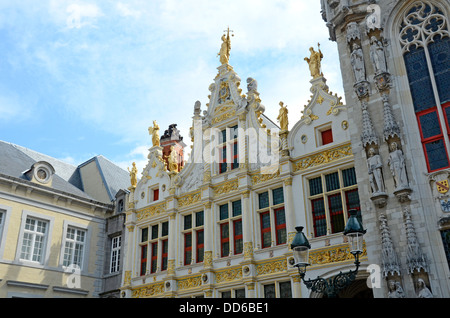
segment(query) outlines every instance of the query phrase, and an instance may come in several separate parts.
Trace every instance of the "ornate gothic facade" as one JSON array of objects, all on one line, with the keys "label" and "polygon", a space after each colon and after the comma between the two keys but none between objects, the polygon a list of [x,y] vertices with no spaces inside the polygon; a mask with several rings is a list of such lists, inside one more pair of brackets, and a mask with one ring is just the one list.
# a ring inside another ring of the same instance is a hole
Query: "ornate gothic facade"
[{"label": "ornate gothic facade", "polygon": [[141,180],[131,187],[126,209],[126,258],[123,271],[122,297],[323,297],[320,293],[310,292],[300,280],[290,247],[297,226],[303,225],[312,247],[307,277],[333,278],[341,271],[353,269],[353,260],[342,234],[351,209],[356,209],[367,231],[360,269],[355,282],[339,293],[338,297],[450,297],[449,275],[450,213],[449,203],[450,143],[449,62],[448,1],[343,1],[321,0],[323,17],[330,32],[330,39],[337,42],[347,105],[330,92],[320,66],[323,56],[320,49],[311,48],[307,59],[311,74],[311,97],[303,111],[301,119],[288,131],[288,107],[281,101],[279,117],[273,121],[264,115],[265,108],[255,79],[247,77],[247,92],[243,91],[240,78],[230,64],[230,34],[223,35],[218,73],[209,87],[209,103],[204,106],[195,102],[190,135],[193,145],[187,162],[182,169],[175,159],[177,153],[164,154],[156,128],[151,129],[153,144]]}]

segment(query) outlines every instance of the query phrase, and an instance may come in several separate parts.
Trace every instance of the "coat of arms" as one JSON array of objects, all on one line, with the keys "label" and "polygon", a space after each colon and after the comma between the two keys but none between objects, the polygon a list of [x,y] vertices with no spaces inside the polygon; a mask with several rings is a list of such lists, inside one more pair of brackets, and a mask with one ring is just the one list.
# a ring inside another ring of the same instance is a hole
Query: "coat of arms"
[{"label": "coat of arms", "polygon": [[450,190],[449,183],[448,179],[440,181],[436,181],[436,187],[439,193],[444,194],[448,192]]}]

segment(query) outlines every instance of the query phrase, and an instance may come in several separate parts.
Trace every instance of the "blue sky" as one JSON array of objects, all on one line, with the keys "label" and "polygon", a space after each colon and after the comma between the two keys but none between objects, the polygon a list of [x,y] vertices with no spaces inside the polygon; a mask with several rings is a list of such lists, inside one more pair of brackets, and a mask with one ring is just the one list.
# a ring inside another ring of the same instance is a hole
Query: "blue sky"
[{"label": "blue sky", "polygon": [[229,25],[233,32],[230,63],[241,78],[245,92],[245,78],[252,77],[256,79],[266,115],[276,120],[280,100],[288,105],[290,126],[300,119],[302,110],[310,96],[310,76],[307,64],[302,58],[309,56],[308,48],[320,44],[325,56],[322,66],[330,90],[343,97],[343,93],[336,44],[328,40],[329,34],[320,14],[320,0],[235,0],[221,1],[199,0],[24,0],[18,1],[0,0],[0,140],[11,142],[77,165],[96,155],[102,155],[126,169],[135,160],[142,172],[151,143],[147,128],[157,119],[162,131],[175,122],[187,142],[195,100],[199,100],[205,110],[209,86],[213,81],[220,63],[218,56],[223,32]]}]

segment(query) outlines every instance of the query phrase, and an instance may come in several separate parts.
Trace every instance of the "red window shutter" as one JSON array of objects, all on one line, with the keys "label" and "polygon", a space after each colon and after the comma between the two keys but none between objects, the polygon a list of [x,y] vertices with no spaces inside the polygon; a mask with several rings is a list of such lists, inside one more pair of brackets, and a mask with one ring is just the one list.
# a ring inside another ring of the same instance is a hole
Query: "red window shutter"
[{"label": "red window shutter", "polygon": [[322,145],[325,145],[333,142],[333,139],[332,130],[330,127],[330,129],[322,131],[321,133],[322,139]]},{"label": "red window shutter", "polygon": [[159,200],[159,189],[155,189],[154,191],[153,189],[153,201],[155,201]]}]

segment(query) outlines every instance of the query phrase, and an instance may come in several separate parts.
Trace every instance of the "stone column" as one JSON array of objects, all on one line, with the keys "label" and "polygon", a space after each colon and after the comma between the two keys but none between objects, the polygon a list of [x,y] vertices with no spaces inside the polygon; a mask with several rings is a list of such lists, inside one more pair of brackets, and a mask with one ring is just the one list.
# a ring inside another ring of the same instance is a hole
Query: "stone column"
[{"label": "stone column", "polygon": [[287,242],[289,246],[296,233],[295,227],[296,223],[294,207],[293,198],[292,181],[292,177],[284,178],[285,201],[285,212],[286,222]]},{"label": "stone column", "polygon": [[136,237],[135,230],[136,218],[134,206],[134,188],[130,188],[130,193],[128,196],[128,210],[126,211],[125,230],[125,235],[126,249],[127,253],[124,259],[124,263],[122,275],[122,293],[121,297],[129,298],[132,296],[131,291],[131,279],[133,275],[134,266]]},{"label": "stone column", "polygon": [[252,227],[252,217],[251,213],[249,195],[250,197],[250,190],[246,190],[242,192],[241,191],[242,207],[243,234],[244,260],[253,260],[253,243],[252,232],[253,234]]},{"label": "stone column", "polygon": [[169,275],[173,275],[175,274],[176,250],[177,243],[176,222],[176,212],[173,212],[169,214],[169,229],[168,250],[168,261],[167,274]]},{"label": "stone column", "polygon": [[213,250],[213,244],[214,240],[213,233],[213,223],[212,206],[211,202],[204,202],[204,218],[205,222],[204,227],[204,268],[212,268]]}]

